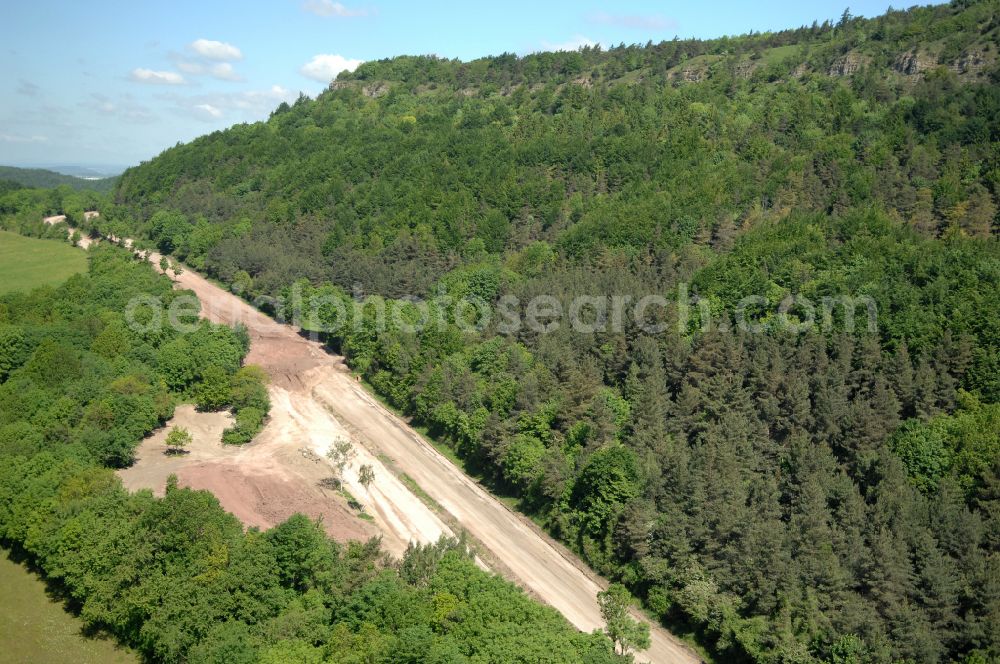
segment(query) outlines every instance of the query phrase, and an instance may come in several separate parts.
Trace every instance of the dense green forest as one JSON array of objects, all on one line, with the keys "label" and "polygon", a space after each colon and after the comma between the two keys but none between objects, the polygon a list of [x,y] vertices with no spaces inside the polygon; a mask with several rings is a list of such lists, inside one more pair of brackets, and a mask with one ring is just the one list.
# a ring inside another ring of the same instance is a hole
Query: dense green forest
[{"label": "dense green forest", "polygon": [[[556,612],[533,601],[509,582],[479,570],[463,543],[443,540],[436,545],[413,547],[397,562],[381,553],[377,540],[341,546],[328,539],[319,524],[299,515],[265,532],[245,529],[210,493],[169,486],[162,500],[145,490],[129,495],[111,469],[128,463],[139,441],[171,416],[175,402],[225,392],[203,407],[232,407],[240,413],[268,408],[266,391],[255,368],[241,366],[249,342],[241,331],[190,318],[191,330],[165,324],[169,302],[186,294],[123,249],[104,247],[91,250],[89,274],[72,277],[62,285],[0,296],[0,521],[0,543],[41,568],[55,591],[77,610],[88,628],[107,630],[153,661],[233,662],[623,662],[604,635],[578,633]],[[138,296],[161,299],[164,308],[143,308],[147,315],[138,326],[125,324],[126,303]]]},{"label": "dense green forest", "polygon": [[56,239],[65,239],[67,229],[65,225],[47,225],[42,222],[43,217],[62,214],[66,215],[66,222],[75,227],[83,227],[86,221],[84,212],[97,210],[104,207],[105,198],[100,193],[89,190],[74,190],[66,185],[51,189],[16,187],[5,191],[0,185],[0,227],[26,235]]},{"label": "dense green forest", "polygon": [[[1000,259],[997,206],[1000,189],[1000,2],[990,0],[893,11],[873,19],[851,17],[778,33],[458,61],[416,56],[366,63],[317,97],[278,107],[268,121],[209,134],[125,173],[94,226],[104,233],[131,233],[219,279],[280,317],[322,301],[314,326],[391,403],[424,425],[498,491],[518,497],[521,507],[603,573],[626,584],[668,625],[690,628],[724,662],[986,662],[1000,658]],[[406,322],[419,314],[414,298],[477,296],[490,303],[547,295],[566,306],[577,296],[677,294],[689,292],[691,313],[681,325],[679,304],[655,314],[670,324],[654,335],[632,320],[619,329],[503,330],[497,319],[479,330],[449,322],[414,329],[357,315],[394,302]],[[851,325],[843,313],[792,332],[767,313],[792,297],[864,297],[877,311],[877,326]],[[0,200],[13,222],[40,231],[33,211],[59,203],[51,193],[12,192]],[[742,330],[732,319],[747,296],[759,304],[759,330]],[[332,326],[333,302],[354,315],[347,325]]]},{"label": "dense green forest", "polygon": [[35,169],[0,166],[0,192],[20,187],[31,188],[55,188],[61,186],[66,186],[78,190],[90,190],[105,193],[112,191],[117,183],[117,177],[102,178],[94,180],[67,175],[44,169]]}]

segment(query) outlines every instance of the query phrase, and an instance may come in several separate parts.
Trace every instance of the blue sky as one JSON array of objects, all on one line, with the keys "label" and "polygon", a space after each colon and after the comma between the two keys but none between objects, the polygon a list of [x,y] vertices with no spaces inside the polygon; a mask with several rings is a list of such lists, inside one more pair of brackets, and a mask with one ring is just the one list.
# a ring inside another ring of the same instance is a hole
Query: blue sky
[{"label": "blue sky", "polygon": [[[839,17],[845,1],[786,2],[733,0],[696,2],[628,1],[623,2],[512,0],[503,3],[405,2],[386,0],[155,1],[151,0],[86,1],[14,0],[6,5],[0,31],[0,165],[39,165],[66,163],[129,165],[150,158],[176,143],[240,122],[262,120],[281,100],[293,100],[300,91],[314,97],[338,69],[363,61],[403,54],[429,54],[466,59],[492,54],[570,48],[593,41],[604,45],[686,37],[707,37],[786,28]],[[883,13],[891,3],[880,0],[852,1],[852,14],[870,16]]]}]

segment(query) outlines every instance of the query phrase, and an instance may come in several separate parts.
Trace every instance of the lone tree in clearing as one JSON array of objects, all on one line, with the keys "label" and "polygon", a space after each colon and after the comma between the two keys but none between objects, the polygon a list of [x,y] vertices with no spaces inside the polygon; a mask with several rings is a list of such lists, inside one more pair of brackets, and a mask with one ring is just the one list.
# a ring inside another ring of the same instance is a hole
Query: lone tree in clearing
[{"label": "lone tree in clearing", "polygon": [[602,617],[605,622],[605,633],[614,643],[616,652],[622,655],[630,655],[633,649],[647,649],[650,644],[650,633],[648,624],[642,623],[632,618],[629,614],[632,598],[628,590],[622,584],[611,584],[608,589],[597,593],[597,597]]},{"label": "lone tree in clearing", "polygon": [[326,456],[333,464],[337,471],[336,481],[342,481],[345,469],[350,467],[356,453],[352,445],[348,440],[338,439],[327,452]]},{"label": "lone tree in clearing", "polygon": [[161,256],[158,264],[161,271],[165,276],[170,265],[167,258]]},{"label": "lone tree in clearing", "polygon": [[375,478],[373,467],[369,464],[362,464],[359,469],[359,481],[366,490],[367,490]]},{"label": "lone tree in clearing", "polygon": [[174,275],[175,280],[182,274],[184,270],[179,264],[175,262],[172,266],[172,271]]},{"label": "lone tree in clearing", "polygon": [[166,444],[168,448],[168,453],[176,454],[182,452],[184,448],[192,442],[192,436],[186,429],[175,426],[171,429],[166,438]]}]

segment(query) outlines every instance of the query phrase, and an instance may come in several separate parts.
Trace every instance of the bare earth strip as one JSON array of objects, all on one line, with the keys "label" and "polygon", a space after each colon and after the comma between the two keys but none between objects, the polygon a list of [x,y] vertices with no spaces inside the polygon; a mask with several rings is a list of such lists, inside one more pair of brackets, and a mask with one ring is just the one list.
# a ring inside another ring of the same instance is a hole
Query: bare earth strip
[{"label": "bare earth strip", "polygon": [[[275,523],[290,509],[333,519],[336,500],[308,489],[330,472],[302,456],[300,448],[308,448],[320,459],[337,436],[354,440],[359,457],[354,464],[369,463],[375,468],[375,480],[367,492],[357,481],[357,472],[347,472],[348,490],[370,509],[390,551],[400,553],[409,541],[429,542],[452,532],[445,522],[460,524],[485,549],[483,559],[501,563],[492,567],[559,611],[577,628],[587,632],[603,627],[595,595],[605,584],[568,550],[546,536],[526,518],[507,508],[420,437],[407,423],[383,407],[350,374],[341,357],[328,354],[320,344],[300,336],[292,327],[276,323],[236,296],[190,271],[181,273],[177,286],[194,291],[202,303],[202,315],[216,323],[247,325],[252,345],[246,362],[261,365],[271,376],[270,392],[273,405],[269,423],[253,443],[238,450],[219,449],[203,459],[192,452],[192,463],[174,471],[190,485],[213,490],[225,507],[249,524],[266,526]],[[652,646],[638,658],[657,663],[693,663],[701,660],[667,631],[651,623]],[[407,475],[448,514],[440,515],[414,495],[380,459],[389,459],[394,470]],[[272,491],[279,503],[288,496],[277,490],[291,483],[302,485],[306,493],[283,505],[272,505]],[[131,486],[163,487],[160,476],[132,483],[128,470],[123,474]],[[332,535],[343,540],[347,525],[338,518],[327,526]],[[139,457],[156,451],[142,446]],[[156,265],[160,257],[154,253],[149,259]]]}]

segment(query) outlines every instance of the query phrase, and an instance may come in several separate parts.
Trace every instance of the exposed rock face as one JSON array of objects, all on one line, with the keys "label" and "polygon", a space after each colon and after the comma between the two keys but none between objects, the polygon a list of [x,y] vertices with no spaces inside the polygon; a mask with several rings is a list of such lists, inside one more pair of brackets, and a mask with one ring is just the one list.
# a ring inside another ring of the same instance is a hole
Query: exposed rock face
[{"label": "exposed rock face", "polygon": [[703,70],[691,68],[693,69],[685,69],[680,71],[676,76],[685,82],[700,82],[706,78],[706,74]]},{"label": "exposed rock face", "polygon": [[987,64],[985,59],[980,51],[971,51],[963,55],[948,67],[957,74],[979,74]]},{"label": "exposed rock face", "polygon": [[795,67],[791,73],[791,77],[796,79],[800,78],[806,74],[808,70],[808,66],[803,62]]},{"label": "exposed rock face", "polygon": [[849,53],[834,62],[830,67],[828,71],[828,75],[833,76],[851,76],[860,70],[867,62],[867,58],[858,54],[853,53]]},{"label": "exposed rock face", "polygon": [[[376,98],[384,95],[390,90],[389,85],[385,82],[380,81],[371,83],[360,88],[364,95],[371,98]],[[331,90],[340,90],[360,86],[361,81],[347,80],[343,81],[333,80],[328,87]]]},{"label": "exposed rock face", "polygon": [[911,76],[920,74],[927,70],[936,66],[936,62],[927,56],[915,51],[911,51],[900,54],[893,63],[893,69],[905,75]]},{"label": "exposed rock face", "polygon": [[[894,61],[892,67],[898,72],[908,76],[920,75],[939,66],[938,60],[928,55],[913,50],[899,55]],[[947,65],[948,70],[960,75],[979,75],[989,64],[984,54],[980,51],[969,51]]]},{"label": "exposed rock face", "polygon": [[751,77],[756,67],[756,63],[751,60],[747,61],[744,61],[737,63],[734,70],[734,74],[737,78],[748,79]]},{"label": "exposed rock face", "polygon": [[382,82],[376,82],[364,87],[363,92],[364,95],[371,98],[375,98],[385,95],[389,90],[389,86]]}]

